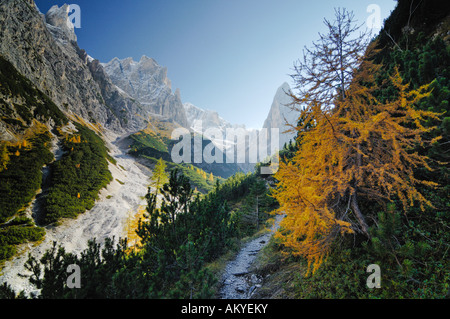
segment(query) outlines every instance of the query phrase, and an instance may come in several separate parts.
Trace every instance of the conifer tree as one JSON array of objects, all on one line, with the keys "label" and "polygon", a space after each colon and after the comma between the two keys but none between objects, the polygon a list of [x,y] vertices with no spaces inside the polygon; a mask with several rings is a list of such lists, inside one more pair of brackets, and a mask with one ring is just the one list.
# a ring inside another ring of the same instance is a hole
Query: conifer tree
[{"label": "conifer tree", "polygon": [[[280,204],[280,211],[286,214],[283,225],[284,232],[278,234],[286,246],[292,248],[295,254],[306,257],[313,271],[317,270],[329,251],[331,245],[340,234],[358,233],[370,238],[365,212],[360,209],[360,201],[374,200],[383,203],[398,197],[406,208],[419,202],[422,209],[431,203],[417,190],[418,183],[433,186],[432,182],[420,181],[413,175],[413,169],[418,166],[428,168],[427,157],[413,151],[415,146],[435,142],[424,140],[423,134],[433,129],[424,127],[423,122],[429,118],[437,119],[437,114],[418,110],[414,107],[419,101],[428,96],[428,86],[423,86],[415,90],[410,90],[408,84],[404,84],[397,69],[389,79],[396,90],[396,98],[391,101],[379,102],[374,95],[379,88],[375,78],[381,67],[370,61],[376,43],[371,44],[366,52],[351,50],[354,40],[347,42],[341,30],[353,30],[351,15],[337,11],[336,24],[329,24],[329,37],[321,36],[322,46],[315,45],[316,52],[308,51],[315,54],[306,69],[306,73],[298,76],[299,83],[305,86],[295,98],[301,112],[297,140],[298,150],[290,162],[281,164],[275,177],[279,181],[275,195]],[[348,52],[333,49],[324,39],[336,39],[336,47],[349,48]]]},{"label": "conifer tree", "polygon": [[6,143],[1,143],[0,146],[0,172],[6,169],[7,167],[7,165],[10,159],[9,154]]},{"label": "conifer tree", "polygon": [[167,183],[169,179],[167,174],[165,170],[167,166],[161,157],[157,162],[153,171],[152,182],[151,180],[150,186],[154,188],[155,188],[155,195],[157,196],[163,186],[163,185]]},{"label": "conifer tree", "polygon": [[339,8],[335,10],[335,20],[332,22],[324,18],[324,23],[328,31],[327,35],[319,33],[320,39],[312,44],[312,48],[304,47],[303,60],[298,60],[294,66],[294,72],[291,76],[295,84],[294,88],[299,93],[288,92],[294,100],[293,107],[299,106],[308,108],[313,106],[316,101],[320,101],[323,108],[331,108],[337,98],[345,99],[345,92],[352,81],[354,72],[360,63],[365,50],[368,44],[368,33],[362,31],[361,25],[358,25],[353,12]]},{"label": "conifer tree", "polygon": [[258,230],[259,228],[260,212],[261,196],[265,194],[266,188],[264,181],[260,180],[256,180],[252,186],[251,185],[250,191],[251,195],[255,197],[256,203],[256,226]]}]

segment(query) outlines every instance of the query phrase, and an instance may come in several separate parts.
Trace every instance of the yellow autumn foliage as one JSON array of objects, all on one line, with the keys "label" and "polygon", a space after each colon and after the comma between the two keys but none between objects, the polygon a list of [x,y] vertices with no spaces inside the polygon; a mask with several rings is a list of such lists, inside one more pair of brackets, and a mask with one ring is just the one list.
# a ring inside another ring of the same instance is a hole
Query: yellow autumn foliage
[{"label": "yellow autumn foliage", "polygon": [[73,136],[69,138],[70,137],[67,137],[68,141],[75,144],[80,144],[81,142],[81,135],[73,135]]},{"label": "yellow autumn foliage", "polygon": [[[6,141],[0,141],[0,172],[6,169],[8,164],[10,160],[10,155],[20,156],[20,149],[28,150],[32,148],[33,146],[29,140],[38,135],[48,131],[48,128],[42,123],[34,119],[29,127],[21,134],[16,136],[16,142]],[[14,148],[19,148],[15,151],[9,151],[7,147]]]},{"label": "yellow autumn foliage", "polygon": [[147,212],[145,208],[141,206],[135,214],[131,210],[129,213],[126,225],[126,229],[127,239],[129,247],[128,252],[140,250],[142,246],[141,238],[137,235],[136,231],[138,230],[139,224],[140,221],[145,219],[145,216]]},{"label": "yellow autumn foliage", "polygon": [[10,160],[9,153],[7,147],[7,143],[3,142],[1,142],[0,145],[0,172],[1,172],[6,169],[7,169],[7,164],[8,164]]},{"label": "yellow autumn foliage", "polygon": [[345,93],[346,97],[335,102],[334,108],[326,107],[317,100],[310,101],[302,110],[297,143],[300,147],[291,162],[280,164],[280,168],[274,176],[278,181],[274,196],[280,204],[279,212],[287,215],[282,224],[282,231],[276,235],[293,254],[305,257],[308,262],[308,271],[315,272],[329,253],[333,243],[340,235],[358,233],[369,236],[367,223],[358,203],[361,199],[378,201],[382,203],[390,200],[395,196],[401,200],[405,210],[417,201],[423,210],[425,205],[432,205],[415,187],[420,183],[435,187],[435,183],[416,179],[412,170],[418,166],[428,168],[427,157],[411,151],[416,146],[431,142],[423,139],[423,134],[433,129],[422,124],[426,118],[438,118],[438,114],[416,109],[414,104],[429,95],[428,86],[421,87],[416,90],[409,90],[408,84],[404,84],[398,70],[395,71],[390,80],[399,93],[396,100],[382,103],[375,98],[373,92],[378,89],[374,76],[382,66],[364,60],[352,83]]}]

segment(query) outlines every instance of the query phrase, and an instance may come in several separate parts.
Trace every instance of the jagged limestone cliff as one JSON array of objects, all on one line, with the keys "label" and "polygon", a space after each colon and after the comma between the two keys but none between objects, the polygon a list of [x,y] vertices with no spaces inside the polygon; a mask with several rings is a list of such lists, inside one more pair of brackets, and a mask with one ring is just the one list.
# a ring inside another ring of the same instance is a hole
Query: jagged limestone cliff
[{"label": "jagged limestone cliff", "polygon": [[[169,90],[165,90],[155,98],[152,91],[143,92],[138,98],[146,94],[153,97],[152,103],[140,103],[140,99],[128,94],[114,84],[100,62],[92,58],[83,50],[79,48],[73,26],[68,19],[68,5],[52,7],[45,15],[39,12],[33,1],[11,0],[3,0],[0,7],[0,54],[47,96],[64,112],[69,115],[74,114],[94,123],[98,123],[118,133],[133,132],[145,127],[150,116],[155,113],[163,115],[185,127],[187,123],[179,92],[173,93]],[[153,78],[158,71],[159,65],[155,68],[147,68],[149,77]],[[169,83],[165,75],[162,82]]]},{"label": "jagged limestone cliff", "polygon": [[187,128],[189,127],[186,115],[181,98],[180,90],[176,89],[173,93],[171,83],[167,76],[167,68],[161,66],[153,59],[143,55],[138,63],[131,58],[127,58],[122,60],[116,58],[102,65],[114,84],[149,110],[154,113],[170,119],[182,126]]}]

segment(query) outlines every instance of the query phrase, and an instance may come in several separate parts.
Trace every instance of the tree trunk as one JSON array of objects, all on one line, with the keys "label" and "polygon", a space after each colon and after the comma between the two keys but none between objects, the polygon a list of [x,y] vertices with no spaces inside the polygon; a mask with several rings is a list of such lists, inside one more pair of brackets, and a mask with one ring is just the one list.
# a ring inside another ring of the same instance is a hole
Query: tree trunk
[{"label": "tree trunk", "polygon": [[[354,184],[355,192],[351,197],[351,207],[358,221],[362,231],[369,239],[370,237],[368,230],[368,226],[362,213],[359,207],[357,197],[357,183],[355,180]],[[362,164],[362,158],[360,150],[361,150],[361,146],[359,143],[357,146],[356,163],[358,171],[361,168]],[[353,135],[356,136],[355,132]]]},{"label": "tree trunk", "polygon": [[369,238],[370,238],[370,236],[368,230],[368,226],[362,213],[359,207],[357,200],[357,196],[355,193],[353,196],[352,194],[351,205],[352,211],[353,211],[357,219],[363,233],[364,234]]},{"label": "tree trunk", "polygon": [[256,206],[256,210],[257,226],[257,230],[259,230],[259,196],[256,196],[256,202],[257,202]]}]

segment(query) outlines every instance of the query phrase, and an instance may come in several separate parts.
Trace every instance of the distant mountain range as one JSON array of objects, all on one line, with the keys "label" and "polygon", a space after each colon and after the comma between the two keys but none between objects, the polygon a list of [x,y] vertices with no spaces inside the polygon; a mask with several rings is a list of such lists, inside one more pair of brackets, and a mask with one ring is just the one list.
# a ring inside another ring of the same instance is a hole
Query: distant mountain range
[{"label": "distant mountain range", "polygon": [[[183,104],[187,117],[189,126],[194,132],[202,133],[206,130],[212,128],[216,128],[224,132],[227,128],[232,128],[234,126],[222,118],[216,111],[206,110],[196,106],[188,102]],[[242,125],[241,127],[246,127]]]},{"label": "distant mountain range", "polygon": [[[267,129],[270,138],[271,129],[275,128],[279,129],[279,143],[278,148],[281,149],[285,144],[295,139],[297,133],[291,128],[297,124],[299,115],[298,111],[291,109],[292,99],[289,95],[291,91],[289,84],[285,82],[277,89],[268,115],[262,127],[263,129]],[[186,112],[188,123],[193,132],[205,134],[210,129],[215,128],[222,132],[223,136],[226,137],[226,129],[243,129],[249,134],[252,130],[247,129],[244,124],[231,124],[225,120],[215,111],[203,109],[190,103],[184,103],[184,107]],[[212,137],[207,135],[208,139]],[[267,142],[270,144],[270,140]]]}]

